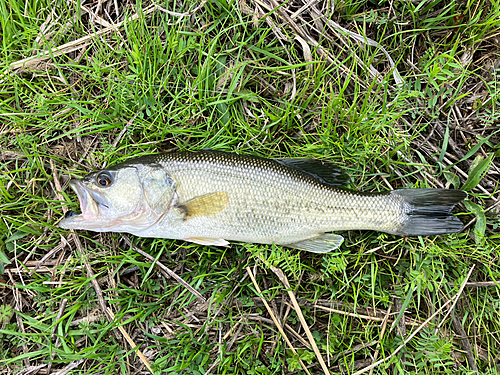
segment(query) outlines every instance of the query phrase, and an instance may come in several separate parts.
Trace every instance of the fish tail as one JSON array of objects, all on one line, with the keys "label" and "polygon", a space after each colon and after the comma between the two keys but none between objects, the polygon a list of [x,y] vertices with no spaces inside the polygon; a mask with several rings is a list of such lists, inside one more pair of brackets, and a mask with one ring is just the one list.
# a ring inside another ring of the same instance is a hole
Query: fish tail
[{"label": "fish tail", "polygon": [[410,236],[422,236],[443,234],[459,232],[463,227],[463,223],[454,215],[451,212],[455,205],[467,197],[467,193],[460,190],[442,189],[404,189],[392,191],[390,195],[396,195],[401,197],[406,207],[406,217],[401,227],[394,234]]}]

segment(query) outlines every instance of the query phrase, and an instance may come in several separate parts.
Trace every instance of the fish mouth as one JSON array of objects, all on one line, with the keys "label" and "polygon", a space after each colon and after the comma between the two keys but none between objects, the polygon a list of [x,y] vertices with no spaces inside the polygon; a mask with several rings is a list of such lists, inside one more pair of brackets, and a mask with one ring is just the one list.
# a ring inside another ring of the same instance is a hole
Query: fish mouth
[{"label": "fish mouth", "polygon": [[102,200],[97,197],[96,194],[88,190],[80,180],[71,179],[69,183],[70,187],[74,190],[77,195],[79,201],[81,213],[79,214],[72,211],[67,212],[64,219],[60,221],[59,226],[64,229],[94,229],[94,225],[100,225],[103,217],[100,213],[100,206],[107,207]]}]

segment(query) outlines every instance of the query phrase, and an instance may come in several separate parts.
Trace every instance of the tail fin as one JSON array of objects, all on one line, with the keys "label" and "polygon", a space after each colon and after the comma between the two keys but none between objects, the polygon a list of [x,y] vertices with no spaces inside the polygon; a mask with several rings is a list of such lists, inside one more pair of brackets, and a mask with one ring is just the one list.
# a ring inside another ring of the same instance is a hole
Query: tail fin
[{"label": "tail fin", "polygon": [[453,207],[467,197],[467,193],[460,190],[438,189],[404,189],[391,192],[391,195],[396,195],[402,198],[409,206],[407,213],[407,219],[398,231],[393,234],[413,236],[423,235],[422,236],[452,233],[460,231],[463,227],[462,222],[450,212]]}]

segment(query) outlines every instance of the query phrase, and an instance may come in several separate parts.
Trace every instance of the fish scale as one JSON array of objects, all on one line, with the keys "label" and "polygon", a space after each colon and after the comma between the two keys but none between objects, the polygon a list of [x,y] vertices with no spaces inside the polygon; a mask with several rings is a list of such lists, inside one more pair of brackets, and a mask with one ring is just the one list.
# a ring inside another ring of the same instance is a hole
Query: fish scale
[{"label": "fish scale", "polygon": [[[402,235],[425,235],[457,232],[463,225],[451,212],[452,207],[465,197],[466,193],[457,190],[437,189],[408,189],[371,194],[344,189],[338,186],[347,183],[346,177],[332,164],[319,161],[299,159],[267,159],[251,156],[211,151],[151,155],[130,160],[104,171],[99,171],[72,184],[84,206],[87,199],[90,212],[84,213],[87,218],[95,217],[94,223],[86,224],[76,217],[63,219],[61,227],[102,231],[119,231],[123,227],[130,233],[146,237],[181,239],[204,244],[226,245],[228,240],[268,244],[274,243],[316,252],[327,252],[340,245],[342,237],[328,232],[357,229],[373,230]],[[135,231],[133,224],[112,216],[107,206],[115,206],[128,215],[123,207],[136,200],[135,219],[144,211],[141,223]],[[124,184],[138,184],[134,181],[142,181],[143,196],[132,196],[122,193]],[[104,174],[112,180],[110,186],[96,187],[97,177]],[[108,224],[96,225],[106,214],[115,222],[114,227]],[[117,197],[112,191],[120,189],[122,197]],[[71,220],[78,222],[79,227],[71,224]]]},{"label": "fish scale", "polygon": [[[179,183],[178,192],[181,201],[217,191],[227,191],[230,198],[227,208],[213,217],[198,218],[190,223],[185,223],[181,237],[187,238],[203,229],[204,237],[221,237],[241,241],[257,240],[262,243],[292,243],[301,238],[314,236],[318,233],[348,229],[383,229],[379,223],[397,222],[402,216],[402,206],[397,204],[388,205],[388,196],[368,197],[348,192],[344,192],[313,180],[305,179],[299,172],[287,169],[263,159],[244,158],[240,166],[236,167],[224,158],[225,154],[209,153],[198,159],[196,154],[187,154],[193,158],[177,160],[166,158],[158,161],[172,178]],[[165,223],[166,228],[159,227],[155,235],[167,231],[170,223]],[[234,238],[234,231],[240,233],[238,238]]]}]

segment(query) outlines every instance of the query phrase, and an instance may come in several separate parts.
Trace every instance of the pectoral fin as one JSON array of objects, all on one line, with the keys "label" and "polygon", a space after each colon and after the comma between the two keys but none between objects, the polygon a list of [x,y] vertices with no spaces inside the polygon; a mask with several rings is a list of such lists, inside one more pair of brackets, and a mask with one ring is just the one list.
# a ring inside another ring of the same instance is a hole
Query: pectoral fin
[{"label": "pectoral fin", "polygon": [[311,252],[316,253],[327,253],[339,247],[342,243],[344,239],[342,236],[334,234],[329,233],[325,233],[316,237],[302,241],[283,245],[284,246],[297,249]]},{"label": "pectoral fin", "polygon": [[229,201],[229,195],[225,192],[216,192],[207,194],[193,198],[178,206],[178,209],[183,212],[184,216],[184,221],[194,217],[205,216],[211,216],[215,215],[225,209]]},{"label": "pectoral fin", "polygon": [[229,242],[221,238],[200,237],[191,237],[184,239],[187,241],[203,245],[222,246],[226,247],[229,246]]}]

